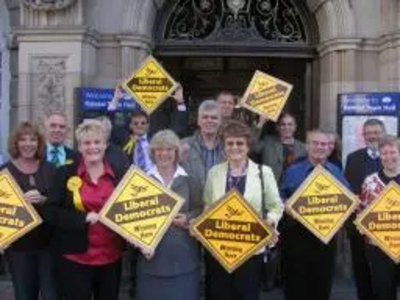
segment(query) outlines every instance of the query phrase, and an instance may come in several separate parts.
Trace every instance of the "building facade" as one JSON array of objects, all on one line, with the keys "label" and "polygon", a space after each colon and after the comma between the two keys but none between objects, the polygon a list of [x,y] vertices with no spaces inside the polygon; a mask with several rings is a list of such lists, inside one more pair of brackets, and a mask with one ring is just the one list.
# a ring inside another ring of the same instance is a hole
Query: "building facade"
[{"label": "building facade", "polygon": [[287,106],[298,115],[305,128],[318,125],[334,129],[336,125],[337,95],[342,92],[385,91],[400,91],[400,4],[398,0],[112,0],[0,0],[0,113],[1,123],[0,140],[1,150],[5,151],[8,128],[20,121],[29,119],[40,121],[50,110],[62,108],[68,112],[72,124],[77,114],[74,91],[78,87],[112,87],[123,78],[127,77],[149,53],[157,57],[177,80],[182,82],[193,106],[202,99],[209,98],[219,89],[231,89],[240,96],[257,68],[294,84],[295,88]]}]

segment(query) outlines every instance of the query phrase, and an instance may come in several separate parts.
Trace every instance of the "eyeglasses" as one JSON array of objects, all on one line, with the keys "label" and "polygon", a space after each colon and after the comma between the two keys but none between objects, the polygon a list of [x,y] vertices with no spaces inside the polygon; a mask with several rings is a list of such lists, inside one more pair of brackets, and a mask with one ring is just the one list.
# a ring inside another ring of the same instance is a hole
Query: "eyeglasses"
[{"label": "eyeglasses", "polygon": [[243,147],[246,143],[243,141],[229,141],[224,144],[229,147],[233,147],[235,145],[238,147]]},{"label": "eyeglasses", "polygon": [[133,125],[137,126],[140,125],[145,125],[148,123],[144,121],[141,122],[133,122]]}]

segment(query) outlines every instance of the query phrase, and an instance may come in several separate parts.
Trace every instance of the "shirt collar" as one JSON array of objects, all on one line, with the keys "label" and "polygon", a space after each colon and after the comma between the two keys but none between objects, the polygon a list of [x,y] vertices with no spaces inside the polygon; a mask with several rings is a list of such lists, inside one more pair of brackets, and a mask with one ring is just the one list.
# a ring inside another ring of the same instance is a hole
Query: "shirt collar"
[{"label": "shirt collar", "polygon": [[377,150],[372,150],[371,148],[367,148],[367,153],[370,158],[375,159],[380,157],[379,151]]},{"label": "shirt collar", "polygon": [[[308,158],[302,163],[304,163],[307,171],[313,170],[316,166],[311,163]],[[319,165],[323,166],[326,170],[331,171],[332,171],[332,168],[333,164],[332,164],[327,160],[322,164]]]},{"label": "shirt collar", "polygon": [[[87,170],[85,165],[83,159],[81,159],[78,167],[77,174],[79,177],[83,178],[87,176]],[[115,175],[112,169],[108,163],[104,161],[104,171],[101,177],[104,176],[110,176],[111,178],[115,178]]]},{"label": "shirt collar", "polygon": [[50,153],[51,153],[52,150],[56,148],[61,152],[59,153],[65,153],[65,149],[63,144],[61,144],[57,146],[56,146],[52,144],[47,142],[46,144],[47,148],[47,152]]},{"label": "shirt collar", "polygon": [[203,149],[211,151],[219,149],[221,146],[221,142],[219,137],[217,135],[215,142],[214,148],[212,149],[208,149],[206,146],[200,133],[200,131],[199,130],[197,134],[197,138],[198,140],[200,145]]},{"label": "shirt collar", "polygon": [[[147,175],[152,176],[155,178],[165,186],[165,184],[160,173],[159,172],[155,164],[147,171]],[[177,177],[182,176],[188,176],[187,172],[179,165],[178,164],[174,174],[171,182],[168,187],[170,187],[172,183]]]}]

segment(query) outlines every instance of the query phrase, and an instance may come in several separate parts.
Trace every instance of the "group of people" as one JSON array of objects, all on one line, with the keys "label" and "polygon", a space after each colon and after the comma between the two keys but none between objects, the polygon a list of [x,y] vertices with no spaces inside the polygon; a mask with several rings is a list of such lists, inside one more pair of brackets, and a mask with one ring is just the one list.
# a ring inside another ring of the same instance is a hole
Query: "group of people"
[{"label": "group of people", "polygon": [[[233,188],[239,191],[260,216],[279,232],[278,246],[282,254],[283,288],[286,300],[329,300],[335,264],[336,238],[326,245],[304,228],[300,223],[284,212],[284,203],[297,189],[317,165],[321,165],[339,181],[359,195],[363,204],[358,211],[374,199],[389,181],[400,181],[400,141],[394,137],[385,137],[384,123],[375,119],[368,120],[363,126],[366,148],[349,155],[344,173],[337,152],[337,133],[316,129],[307,132],[305,144],[295,139],[296,120],[290,113],[283,113],[276,124],[277,136],[261,136],[260,131],[267,119],[263,118],[252,128],[240,121],[232,119],[235,103],[234,96],[228,92],[219,93],[215,100],[206,100],[199,105],[197,120],[198,129],[191,137],[181,137],[187,125],[175,121],[187,122],[187,113],[182,91],[178,89],[169,105],[178,116],[168,125],[151,132],[151,122],[158,122],[142,112],[133,112],[128,130],[113,127],[108,117],[83,120],[75,130],[77,152],[64,145],[68,132],[67,117],[61,112],[53,112],[44,123],[44,137],[36,125],[26,121],[15,128],[9,139],[9,160],[2,167],[10,172],[19,184],[26,200],[32,204],[44,221],[41,225],[16,241],[4,252],[11,275],[16,300],[58,299],[75,300],[118,300],[123,254],[128,250],[135,257],[134,264],[135,299],[143,300],[172,299],[200,299],[202,270],[204,264],[205,299],[231,299],[256,300],[259,296],[265,249],[261,249],[232,273],[228,273],[213,256],[201,247],[188,230],[191,220]],[[101,223],[98,214],[131,164],[138,167],[161,184],[181,196],[186,201],[154,252],[136,248]],[[352,248],[354,270],[360,300],[368,299],[389,300],[395,299],[397,267],[379,248],[369,242],[349,223],[348,230]],[[121,97],[121,91],[117,89],[109,108],[109,118]]]}]

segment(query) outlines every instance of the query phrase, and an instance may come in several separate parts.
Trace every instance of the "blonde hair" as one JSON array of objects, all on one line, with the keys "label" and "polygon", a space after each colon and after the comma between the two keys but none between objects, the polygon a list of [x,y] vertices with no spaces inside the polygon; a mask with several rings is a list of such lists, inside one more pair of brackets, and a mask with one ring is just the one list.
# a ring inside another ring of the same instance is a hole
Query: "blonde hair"
[{"label": "blonde hair", "polygon": [[150,157],[154,163],[154,150],[167,146],[171,146],[175,148],[176,148],[176,161],[178,161],[180,156],[181,148],[181,143],[179,137],[171,130],[166,129],[168,130],[164,130],[160,131],[153,136],[150,142],[149,147],[150,153]]},{"label": "blonde hair", "polygon": [[75,136],[78,143],[79,144],[82,139],[83,138],[90,135],[95,136],[102,136],[106,144],[107,140],[107,135],[106,130],[102,122],[98,120],[94,119],[86,119],[80,124],[79,124],[75,132]]},{"label": "blonde hair", "polygon": [[112,123],[108,117],[106,116],[100,116],[96,118],[96,119],[101,122],[104,127],[106,135],[106,139],[107,141],[111,138],[112,128]]}]

